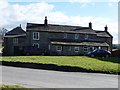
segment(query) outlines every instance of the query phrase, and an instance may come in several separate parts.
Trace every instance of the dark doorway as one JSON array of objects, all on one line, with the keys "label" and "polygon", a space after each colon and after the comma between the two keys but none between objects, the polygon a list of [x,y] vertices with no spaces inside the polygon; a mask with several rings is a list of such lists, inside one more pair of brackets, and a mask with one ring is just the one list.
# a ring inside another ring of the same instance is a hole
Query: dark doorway
[{"label": "dark doorway", "polygon": [[23,55],[23,53],[24,51],[22,46],[14,46],[14,55]]}]

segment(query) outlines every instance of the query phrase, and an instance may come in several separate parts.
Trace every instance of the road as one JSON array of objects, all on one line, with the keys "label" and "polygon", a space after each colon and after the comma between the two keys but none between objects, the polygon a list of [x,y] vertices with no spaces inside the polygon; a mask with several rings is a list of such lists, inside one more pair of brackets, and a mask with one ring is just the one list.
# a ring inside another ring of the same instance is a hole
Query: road
[{"label": "road", "polygon": [[31,88],[118,88],[118,75],[101,74],[91,73],[72,72],[62,72],[56,71],[44,70],[34,69],[13,67],[3,66],[0,65],[1,71],[2,69],[2,74],[0,74],[0,77],[2,77],[2,83],[5,84],[12,84],[19,85]]}]

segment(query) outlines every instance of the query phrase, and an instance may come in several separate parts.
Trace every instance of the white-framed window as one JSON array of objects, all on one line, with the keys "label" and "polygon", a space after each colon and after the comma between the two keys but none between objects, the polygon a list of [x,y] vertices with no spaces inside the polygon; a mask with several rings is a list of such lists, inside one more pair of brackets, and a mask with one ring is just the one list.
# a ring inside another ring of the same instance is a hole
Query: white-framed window
[{"label": "white-framed window", "polygon": [[37,43],[33,43],[33,46],[39,48],[39,44]]},{"label": "white-framed window", "polygon": [[49,51],[51,49],[51,45],[49,43],[48,47]]},{"label": "white-framed window", "polygon": [[58,51],[62,51],[62,46],[56,46],[56,50]]},{"label": "white-framed window", "polygon": [[85,53],[88,52],[88,47],[86,45],[83,49],[83,50]]},{"label": "white-framed window", "polygon": [[74,51],[76,52],[79,52],[79,47],[74,47]]},{"label": "white-framed window", "polygon": [[39,40],[39,32],[33,32],[33,40]]},{"label": "white-framed window", "polygon": [[86,34],[85,37],[85,39],[88,39],[89,35]]},{"label": "white-framed window", "polygon": [[71,49],[71,46],[69,46],[68,51],[71,51],[72,47]]},{"label": "white-framed window", "polygon": [[67,38],[67,33],[64,33],[64,38]]},{"label": "white-framed window", "polygon": [[13,38],[13,43],[16,44],[18,43],[18,38]]},{"label": "white-framed window", "polygon": [[75,39],[78,39],[79,38],[79,34],[75,34]]}]

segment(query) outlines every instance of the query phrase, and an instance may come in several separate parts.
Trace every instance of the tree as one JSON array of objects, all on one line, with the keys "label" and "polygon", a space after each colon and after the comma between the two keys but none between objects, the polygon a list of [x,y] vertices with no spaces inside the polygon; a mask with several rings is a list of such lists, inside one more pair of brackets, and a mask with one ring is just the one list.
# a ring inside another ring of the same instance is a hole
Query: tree
[{"label": "tree", "polygon": [[0,38],[2,41],[5,34],[8,30],[4,28],[0,28]]}]

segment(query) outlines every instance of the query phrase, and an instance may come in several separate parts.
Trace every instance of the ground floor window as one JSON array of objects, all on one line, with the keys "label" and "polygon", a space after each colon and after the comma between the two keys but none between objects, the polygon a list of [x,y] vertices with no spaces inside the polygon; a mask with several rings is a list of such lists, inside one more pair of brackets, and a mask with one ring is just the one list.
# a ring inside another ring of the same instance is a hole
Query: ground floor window
[{"label": "ground floor window", "polygon": [[74,47],[74,51],[76,52],[79,52],[79,47]]},{"label": "ground floor window", "polygon": [[68,51],[71,51],[71,46],[69,46]]},{"label": "ground floor window", "polygon": [[39,44],[37,43],[33,43],[33,46],[39,48]]},{"label": "ground floor window", "polygon": [[83,49],[83,50],[85,53],[88,52],[88,47],[86,45]]},{"label": "ground floor window", "polygon": [[51,45],[49,43],[48,47],[49,51],[51,49]]},{"label": "ground floor window", "polygon": [[62,51],[62,46],[56,46],[56,50],[58,51]]}]

